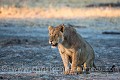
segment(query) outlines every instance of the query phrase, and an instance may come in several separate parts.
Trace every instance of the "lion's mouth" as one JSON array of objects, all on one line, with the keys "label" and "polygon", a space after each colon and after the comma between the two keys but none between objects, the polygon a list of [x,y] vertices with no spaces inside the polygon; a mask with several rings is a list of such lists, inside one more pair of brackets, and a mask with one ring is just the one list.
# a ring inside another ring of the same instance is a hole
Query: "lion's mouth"
[{"label": "lion's mouth", "polygon": [[57,42],[56,44],[52,44],[53,47],[55,47],[59,44]]}]

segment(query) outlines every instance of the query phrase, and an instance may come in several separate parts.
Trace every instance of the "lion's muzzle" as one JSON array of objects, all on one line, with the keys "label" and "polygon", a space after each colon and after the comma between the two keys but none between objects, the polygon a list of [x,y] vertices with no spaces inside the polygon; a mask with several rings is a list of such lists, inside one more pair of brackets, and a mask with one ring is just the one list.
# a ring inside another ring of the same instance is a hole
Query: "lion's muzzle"
[{"label": "lion's muzzle", "polygon": [[49,45],[50,44],[55,47],[59,44],[53,41],[49,41]]}]

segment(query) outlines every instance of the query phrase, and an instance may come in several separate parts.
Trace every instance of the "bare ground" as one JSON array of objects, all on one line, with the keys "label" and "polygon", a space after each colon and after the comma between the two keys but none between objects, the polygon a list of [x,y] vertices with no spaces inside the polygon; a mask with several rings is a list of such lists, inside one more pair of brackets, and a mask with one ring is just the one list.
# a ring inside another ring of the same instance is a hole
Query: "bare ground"
[{"label": "bare ground", "polygon": [[[103,31],[115,31],[120,32],[120,22],[119,24],[120,19],[118,18],[92,18],[84,19],[86,18],[82,19],[1,19],[0,22],[0,79],[3,80],[47,80],[57,80],[55,79],[60,80],[62,79],[67,80],[73,80],[73,79],[77,80],[82,79],[93,80],[119,80],[120,78],[119,69],[118,71],[120,64],[120,57],[119,59],[120,53],[120,35],[110,35],[102,34]],[[104,71],[92,71],[91,74],[85,75],[87,74],[75,75],[68,75],[66,76],[62,74],[62,70],[63,66],[59,53],[57,49],[52,49],[48,43],[48,33],[47,26],[50,25],[57,26],[55,25],[63,24],[61,23],[67,24],[71,24],[75,25],[78,32],[79,33],[91,44],[95,51],[96,58],[95,59],[95,64],[103,70]],[[110,71],[105,72],[104,70],[109,69],[114,65],[115,65],[117,69],[117,71],[113,72],[108,72]],[[47,69],[44,72],[40,70],[39,69],[47,68],[46,67],[52,70],[51,71]]]}]

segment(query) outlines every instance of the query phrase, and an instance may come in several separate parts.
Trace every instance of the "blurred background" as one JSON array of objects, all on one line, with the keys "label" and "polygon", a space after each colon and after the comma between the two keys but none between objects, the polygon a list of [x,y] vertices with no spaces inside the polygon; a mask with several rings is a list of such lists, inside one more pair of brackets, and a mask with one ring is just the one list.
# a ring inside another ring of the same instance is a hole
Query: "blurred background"
[{"label": "blurred background", "polygon": [[[49,38],[48,33],[48,26],[57,26],[61,24],[65,24],[65,25],[69,24],[74,26],[74,27],[81,36],[92,46],[95,52],[95,62],[96,66],[101,68],[105,70],[105,69],[109,70],[112,66],[119,69],[120,71],[120,0],[0,0],[0,79],[11,80],[58,80],[56,79],[63,80],[80,80],[78,79],[83,80],[81,79],[88,80],[120,80],[120,75],[119,73],[115,73],[109,74],[109,71],[106,72],[105,71],[103,75],[103,71],[99,72],[91,72],[91,74],[86,76],[84,75],[70,76],[68,77],[62,74],[63,71],[56,70],[58,71],[53,71],[56,73],[48,72],[41,72],[45,75],[41,75],[35,68],[48,67],[56,67],[62,68],[63,66],[62,60],[57,49],[52,49],[50,44],[48,42]],[[24,72],[24,74],[21,73]]]},{"label": "blurred background", "polygon": [[91,5],[99,6],[99,4],[104,5],[106,4],[106,6],[112,6],[116,4],[116,5],[120,3],[120,0],[0,0],[0,6],[3,7],[16,7],[17,8],[28,7],[32,8],[37,7],[41,7],[39,8],[44,7],[44,8],[55,7],[72,7],[76,8],[76,7],[80,8],[81,7],[85,7]]},{"label": "blurred background", "polygon": [[96,16],[101,17],[115,17],[120,16],[120,10],[118,9],[120,6],[120,0],[0,0],[0,17],[7,18],[7,17],[10,18],[10,17],[15,18],[71,18],[88,17],[92,17]]}]

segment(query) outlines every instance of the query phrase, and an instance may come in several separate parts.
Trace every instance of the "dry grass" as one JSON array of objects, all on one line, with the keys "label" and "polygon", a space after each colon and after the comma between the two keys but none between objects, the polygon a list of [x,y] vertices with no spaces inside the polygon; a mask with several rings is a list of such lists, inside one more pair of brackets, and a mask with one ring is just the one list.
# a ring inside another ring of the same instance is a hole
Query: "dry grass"
[{"label": "dry grass", "polygon": [[50,7],[52,8],[14,8],[16,7],[5,8],[1,7],[0,10],[0,18],[64,18],[68,19],[73,18],[86,18],[90,17],[88,18],[101,17],[120,17],[120,8],[110,8],[112,7],[106,8],[71,8],[67,7],[57,8]]}]

